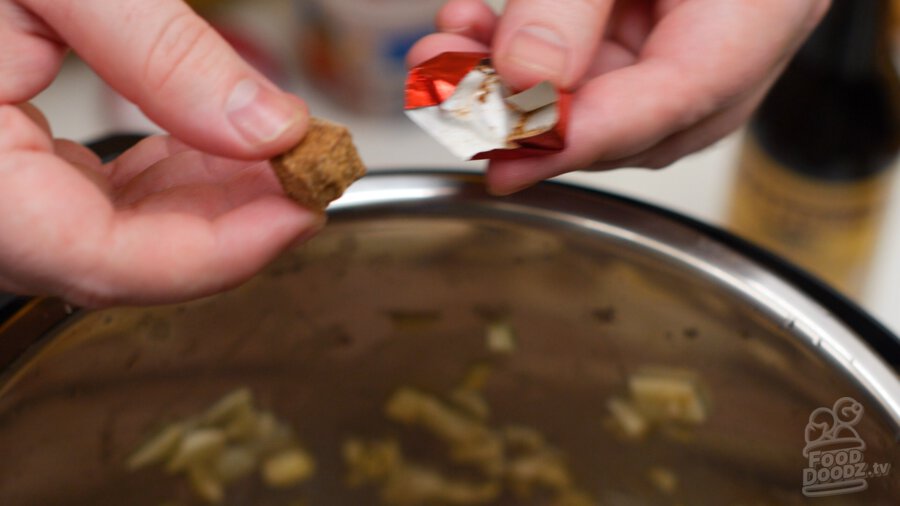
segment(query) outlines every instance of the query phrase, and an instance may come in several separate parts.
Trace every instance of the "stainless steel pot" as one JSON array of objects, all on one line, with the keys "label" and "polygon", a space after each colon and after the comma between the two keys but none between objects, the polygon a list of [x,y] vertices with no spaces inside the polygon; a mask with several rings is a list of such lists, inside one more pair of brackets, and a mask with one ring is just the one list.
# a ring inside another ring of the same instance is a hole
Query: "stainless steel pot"
[{"label": "stainless steel pot", "polygon": [[[339,447],[346,436],[383,434],[398,430],[382,416],[382,402],[397,386],[408,385],[436,392],[450,388],[472,364],[491,360],[495,372],[486,388],[496,422],[535,426],[565,453],[580,484],[602,504],[826,504],[893,505],[900,499],[900,469],[865,478],[865,491],[813,498],[804,494],[808,421],[843,398],[853,398],[864,411],[857,424],[845,424],[862,442],[864,463],[900,467],[900,341],[853,307],[796,270],[723,233],[666,212],[619,197],[548,183],[504,199],[487,196],[478,176],[456,173],[396,172],[368,176],[332,207],[329,227],[313,241],[290,252],[244,287],[212,298],[178,306],[67,312],[57,300],[32,301],[9,317],[0,330],[0,369],[0,505],[158,505],[173,497],[187,505],[192,499],[183,481],[156,471],[127,472],[123,463],[144,438],[162,424],[199,411],[225,393],[241,386],[252,388],[262,405],[288,420],[319,461],[316,478],[294,491],[273,493],[251,480],[234,487],[224,504],[280,505],[300,495],[317,505],[378,504],[371,491],[347,491]],[[647,366],[689,369],[699,375],[709,394],[709,419],[680,437],[653,435],[642,441],[624,440],[604,426],[610,397],[624,394],[629,376]],[[492,359],[484,344],[485,317],[502,314],[517,332],[516,350],[501,359]],[[671,496],[652,487],[646,475],[656,466],[675,473],[679,484]]]}]

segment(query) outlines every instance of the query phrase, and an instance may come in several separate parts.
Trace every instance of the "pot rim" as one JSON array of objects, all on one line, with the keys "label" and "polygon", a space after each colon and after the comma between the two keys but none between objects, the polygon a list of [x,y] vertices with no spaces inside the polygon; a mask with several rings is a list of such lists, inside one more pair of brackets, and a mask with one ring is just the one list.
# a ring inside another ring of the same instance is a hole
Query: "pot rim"
[{"label": "pot rim", "polygon": [[[343,197],[333,203],[328,212],[335,217],[366,211],[410,208],[424,201],[442,201],[489,206],[496,210],[527,214],[529,218],[560,226],[573,227],[630,242],[726,287],[770,315],[853,380],[887,411],[895,426],[900,428],[900,339],[855,304],[798,267],[726,231],[683,215],[645,202],[599,190],[557,182],[544,182],[514,195],[502,198],[489,196],[484,190],[483,175],[469,170],[407,168],[375,171],[353,185]],[[0,305],[0,379],[14,372],[15,364],[35,351],[54,328],[68,321],[75,311],[57,299],[35,298],[15,298]],[[608,219],[618,212],[616,223]]]},{"label": "pot rim", "polygon": [[[504,210],[557,225],[593,230],[654,252],[718,283],[726,286],[777,319],[778,323],[803,339],[854,381],[888,412],[896,427],[900,427],[900,339],[857,305],[812,275],[786,260],[724,230],[652,204],[604,191],[562,182],[546,181],[514,195],[500,198],[488,195],[484,190],[483,175],[478,171],[434,168],[378,170],[359,181],[328,209],[334,216],[364,208],[368,211],[380,208],[394,210],[429,200],[459,201]],[[617,216],[618,226],[606,219],[617,213],[628,216]]]}]

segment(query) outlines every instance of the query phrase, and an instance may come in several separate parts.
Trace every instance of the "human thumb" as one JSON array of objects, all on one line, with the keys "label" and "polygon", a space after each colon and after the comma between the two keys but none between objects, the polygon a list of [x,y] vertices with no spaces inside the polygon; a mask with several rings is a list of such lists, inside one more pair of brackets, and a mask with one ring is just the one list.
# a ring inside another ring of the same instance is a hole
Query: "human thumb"
[{"label": "human thumb", "polygon": [[494,40],[493,51],[494,64],[505,81],[515,89],[524,89],[545,80],[565,89],[575,86],[590,66],[590,62],[600,43],[612,5],[614,0],[509,0],[502,14]]}]

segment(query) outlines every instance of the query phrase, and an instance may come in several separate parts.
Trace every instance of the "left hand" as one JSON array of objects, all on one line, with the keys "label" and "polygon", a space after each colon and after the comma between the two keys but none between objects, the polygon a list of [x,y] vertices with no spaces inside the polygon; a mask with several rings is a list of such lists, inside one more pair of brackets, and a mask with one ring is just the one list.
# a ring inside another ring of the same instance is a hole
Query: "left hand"
[{"label": "left hand", "polygon": [[[319,212],[302,209],[285,196],[266,160],[296,144],[305,134],[309,115],[301,100],[282,91],[245,63],[225,41],[181,0],[0,0],[0,289],[26,295],[55,295],[82,306],[168,303],[196,298],[224,290],[247,280],[293,242],[311,236],[323,223]],[[46,119],[27,102],[54,80],[70,47],[104,80],[173,135],[146,139],[112,163],[104,164],[86,148],[73,142],[53,139]]]}]

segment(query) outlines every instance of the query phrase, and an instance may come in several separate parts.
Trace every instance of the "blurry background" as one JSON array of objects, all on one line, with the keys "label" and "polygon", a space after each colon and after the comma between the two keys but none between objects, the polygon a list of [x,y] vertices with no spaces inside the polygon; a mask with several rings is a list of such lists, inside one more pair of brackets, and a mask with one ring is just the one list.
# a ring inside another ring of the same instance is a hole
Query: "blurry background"
[{"label": "blurry background", "polygon": [[[443,0],[199,0],[191,3],[249,60],[282,86],[306,99],[313,114],[348,124],[363,158],[372,170],[403,167],[433,167],[479,169],[483,163],[458,161],[402,116],[402,80],[405,73],[403,62],[405,51],[417,38],[431,31],[433,15]],[[560,180],[616,192],[668,208],[715,225],[727,226],[729,203],[743,136],[740,132],[662,171],[627,169],[604,173],[585,173],[565,175]],[[103,84],[79,59],[70,56],[58,80],[35,100],[51,121],[56,136],[86,142],[113,132],[159,132],[159,128],[148,121],[138,110]],[[867,267],[867,282],[854,298],[892,330],[900,334],[900,181],[893,177],[888,193],[888,207]],[[900,31],[894,31],[895,42],[900,41]]]}]

